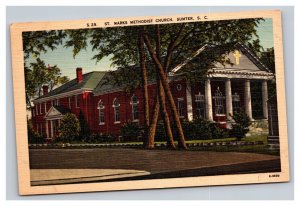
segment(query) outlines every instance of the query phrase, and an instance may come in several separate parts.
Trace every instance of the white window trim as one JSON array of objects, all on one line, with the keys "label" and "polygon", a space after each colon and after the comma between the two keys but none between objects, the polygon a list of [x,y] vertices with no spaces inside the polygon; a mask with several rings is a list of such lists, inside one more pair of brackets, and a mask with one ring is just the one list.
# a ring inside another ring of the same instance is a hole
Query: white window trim
[{"label": "white window trim", "polygon": [[[199,93],[195,95],[195,103],[197,104],[198,103],[203,103],[204,108],[202,109],[204,109],[204,113],[203,117],[205,118],[205,102],[206,104],[205,99],[205,95],[203,94],[201,94],[200,90]],[[196,114],[198,109],[197,106],[198,105],[196,105],[195,110],[196,108]],[[200,98],[201,97],[203,98]]]},{"label": "white window trim", "polygon": [[118,107],[119,109],[119,119],[120,117],[120,103],[116,106],[115,107],[114,103],[117,99],[118,98],[114,98],[112,107],[114,108],[114,124],[119,124],[122,122],[120,121],[115,121],[116,119],[116,112],[115,108]]},{"label": "white window trim", "polygon": [[181,100],[184,104],[184,98],[178,98],[177,101],[177,107],[179,118],[185,118],[185,116],[181,116],[179,113],[179,103]]},{"label": "white window trim", "polygon": [[103,104],[101,109],[100,104],[100,103],[104,103],[103,102],[102,100],[99,100],[97,109],[99,110],[99,125],[105,125],[105,114],[104,112],[104,122],[101,122],[100,113],[102,108],[104,111],[105,112],[105,111],[104,108],[105,110],[105,106]]},{"label": "white window trim", "polygon": [[134,104],[132,100],[134,96],[135,98],[136,96],[134,93],[131,98],[130,105],[131,103],[132,113],[132,121],[135,122],[139,122],[139,118],[135,119],[134,118],[134,111],[133,110],[134,106],[138,106],[139,102],[139,100],[135,103]]}]

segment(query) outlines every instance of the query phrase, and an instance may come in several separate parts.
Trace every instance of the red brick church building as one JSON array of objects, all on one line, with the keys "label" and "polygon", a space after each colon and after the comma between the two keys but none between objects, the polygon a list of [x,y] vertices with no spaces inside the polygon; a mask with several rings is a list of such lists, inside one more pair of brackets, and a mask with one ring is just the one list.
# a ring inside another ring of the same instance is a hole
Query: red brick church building
[{"label": "red brick church building", "polygon": [[[66,113],[74,113],[78,118],[81,112],[91,133],[98,133],[116,135],[120,135],[120,129],[123,124],[129,120],[143,124],[144,120],[143,107],[144,102],[142,92],[142,88],[138,88],[129,93],[124,91],[124,87],[106,83],[109,72],[96,71],[84,74],[82,68],[76,68],[76,78],[57,88],[48,93],[48,86],[43,86],[43,95],[33,101],[34,105],[32,108],[32,122],[34,130],[48,139],[52,139],[57,137],[61,119],[63,118]],[[210,69],[204,81],[193,84],[191,84],[179,75],[173,75],[181,68],[178,68],[169,74],[168,78],[170,87],[175,101],[180,118],[190,120],[196,117],[201,117],[211,121],[214,121],[225,127],[231,120],[230,114],[240,110],[244,110],[253,121],[253,109],[251,95],[251,86],[253,82],[258,82],[261,86],[259,90],[261,97],[261,118],[268,119],[268,113],[267,105],[268,95],[268,80],[274,79],[274,75],[246,46],[239,44],[235,52],[231,52],[228,56],[234,64],[224,66],[216,63],[214,68]],[[156,93],[156,84],[151,82],[148,86],[149,94],[150,115],[154,104]]]}]

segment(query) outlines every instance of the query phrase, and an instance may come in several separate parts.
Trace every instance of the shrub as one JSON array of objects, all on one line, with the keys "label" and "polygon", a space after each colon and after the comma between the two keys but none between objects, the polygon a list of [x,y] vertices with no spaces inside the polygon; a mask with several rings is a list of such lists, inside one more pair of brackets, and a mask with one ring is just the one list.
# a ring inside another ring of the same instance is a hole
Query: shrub
[{"label": "shrub", "polygon": [[101,134],[97,133],[94,133],[88,136],[84,136],[86,137],[83,139],[84,142],[89,143],[96,143],[111,142],[115,141],[115,140],[112,135],[108,135],[100,133]]},{"label": "shrub", "polygon": [[43,136],[38,134],[38,133],[34,131],[31,124],[29,123],[27,124],[28,132],[28,143],[31,144],[43,144],[45,141]]},{"label": "shrub", "polygon": [[[217,124],[201,118],[197,118],[192,121],[184,120],[182,122],[182,127],[186,140],[206,140],[214,138],[227,138],[229,135],[227,129],[220,128]],[[156,135],[156,140],[161,141],[166,140],[166,137],[163,123],[164,122],[160,121],[157,128]],[[173,122],[172,127],[173,135],[175,140],[178,140],[178,136],[176,128],[174,123]]]},{"label": "shrub", "polygon": [[240,140],[245,137],[247,132],[249,131],[249,127],[251,124],[250,118],[249,118],[247,114],[243,112],[238,112],[240,113],[235,113],[232,117],[235,122],[232,126],[232,128],[230,132],[230,135],[237,138],[237,140]]},{"label": "shrub", "polygon": [[90,136],[91,134],[90,135],[90,130],[88,125],[81,110],[80,111],[79,116],[78,121],[79,119],[80,129],[80,136],[82,140],[83,140]]},{"label": "shrub", "polygon": [[59,140],[57,141],[69,142],[67,141],[79,140],[80,129],[80,125],[79,121],[76,116],[77,115],[70,113],[68,113],[62,118],[61,123],[59,129]]},{"label": "shrub", "polygon": [[194,130],[193,128],[192,132],[193,130],[193,139],[196,139],[205,140],[214,138],[211,127],[212,123],[209,121],[201,118],[197,118],[193,121],[192,122]]},{"label": "shrub", "polygon": [[214,139],[219,139],[228,138],[229,136],[229,131],[226,129],[220,127],[220,125],[219,127],[217,123],[210,123],[210,130],[211,134]]},{"label": "shrub", "polygon": [[156,131],[155,136],[155,141],[166,141],[166,136],[164,122],[161,120],[160,119],[157,123]]},{"label": "shrub", "polygon": [[138,140],[138,139],[141,135],[142,134],[142,130],[139,124],[135,122],[129,121],[128,121],[122,125],[121,128],[121,136],[122,136],[124,141],[134,141]]}]

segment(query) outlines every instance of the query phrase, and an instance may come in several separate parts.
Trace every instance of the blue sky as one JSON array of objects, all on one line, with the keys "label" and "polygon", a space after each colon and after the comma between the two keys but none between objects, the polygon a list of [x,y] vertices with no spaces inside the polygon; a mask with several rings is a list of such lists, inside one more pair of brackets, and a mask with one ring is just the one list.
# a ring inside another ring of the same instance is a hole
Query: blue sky
[{"label": "blue sky", "polygon": [[[85,50],[81,51],[74,59],[72,53],[72,48],[64,48],[63,46],[59,46],[56,50],[52,51],[50,50],[46,53],[41,55],[41,59],[45,61],[46,64],[50,64],[51,66],[56,65],[61,69],[62,75],[67,76],[71,79],[75,78],[76,74],[75,68],[79,67],[83,67],[83,73],[94,71],[104,71],[114,69],[110,66],[110,62],[108,57],[104,58],[100,62],[96,63],[96,61],[91,59],[95,53],[91,51],[91,45]],[[272,19],[265,19],[265,21],[260,23],[257,29],[261,44],[264,48],[268,48],[273,47],[273,34]],[[33,59],[29,60],[32,61]]]}]

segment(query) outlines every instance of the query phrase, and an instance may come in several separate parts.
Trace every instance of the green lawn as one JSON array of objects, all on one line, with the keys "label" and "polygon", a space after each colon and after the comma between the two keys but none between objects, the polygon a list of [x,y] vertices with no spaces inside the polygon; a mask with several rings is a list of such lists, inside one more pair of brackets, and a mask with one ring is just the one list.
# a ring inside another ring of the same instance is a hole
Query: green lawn
[{"label": "green lawn", "polygon": [[[258,141],[263,141],[265,145],[267,142],[267,135],[254,135],[256,136],[251,136],[243,138],[241,141],[249,142]],[[208,142],[206,143],[215,142],[219,142],[234,141],[237,139],[233,137],[231,138],[218,139],[204,140],[190,140],[185,142],[190,143],[197,143]]]},{"label": "green lawn", "polygon": [[[187,140],[186,143],[202,143],[207,142],[205,143],[217,142],[221,142],[236,141],[236,138],[232,137],[230,138],[213,139],[203,140]],[[263,135],[259,135],[247,137],[243,138],[241,141],[251,142],[256,141],[263,141],[265,145],[267,142],[267,134]],[[100,143],[101,144],[143,144],[143,142],[141,141],[125,141],[120,142],[114,141],[116,142],[96,142],[96,144]],[[78,141],[71,141],[68,143],[77,144],[89,144],[88,142]],[[160,144],[166,143],[166,141],[155,141],[155,143]]]},{"label": "green lawn", "polygon": [[[188,150],[193,151],[207,151],[228,152],[240,152],[268,154],[275,155],[279,155],[279,150],[277,149],[270,149],[268,145],[267,144],[267,134],[263,134],[265,135],[256,135],[243,138],[241,141],[250,142],[263,141],[263,145],[242,145],[228,146],[230,145],[224,146],[217,146],[205,147],[197,146],[189,147]],[[199,140],[189,140],[185,142],[187,143],[200,143],[223,142],[236,141],[236,138],[223,138],[225,139],[221,139]],[[100,143],[103,144],[130,144],[137,144],[141,145],[144,144],[140,141],[136,142],[112,142]],[[156,144],[161,144],[166,142],[161,141],[157,141]],[[86,144],[83,142],[71,142],[77,144],[75,143],[82,144]],[[163,149],[167,149],[162,147],[161,147],[156,148],[160,150]],[[86,147],[89,148],[89,146]]]}]

